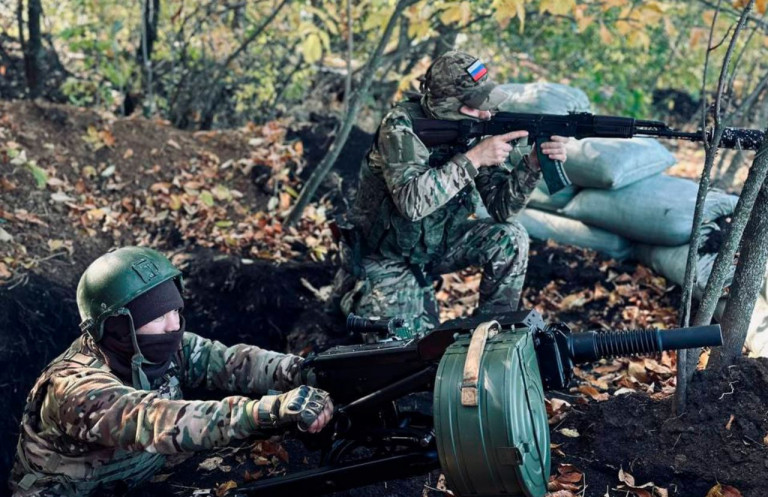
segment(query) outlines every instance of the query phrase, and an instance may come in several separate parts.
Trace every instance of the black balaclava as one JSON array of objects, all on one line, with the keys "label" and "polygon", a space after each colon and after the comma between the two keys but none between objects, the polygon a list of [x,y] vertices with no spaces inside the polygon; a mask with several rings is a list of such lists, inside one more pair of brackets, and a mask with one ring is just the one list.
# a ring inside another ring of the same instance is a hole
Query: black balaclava
[{"label": "black balaclava", "polygon": [[107,364],[122,380],[132,381],[134,388],[149,388],[141,378],[145,377],[150,383],[165,373],[169,367],[175,353],[179,350],[185,325],[183,318],[180,315],[180,330],[159,334],[135,334],[136,343],[134,344],[132,331],[171,311],[183,308],[183,300],[174,281],[168,280],[131,301],[124,307],[130,312],[130,316],[124,315],[112,316],[105,321],[103,340],[98,344],[105,356]]}]

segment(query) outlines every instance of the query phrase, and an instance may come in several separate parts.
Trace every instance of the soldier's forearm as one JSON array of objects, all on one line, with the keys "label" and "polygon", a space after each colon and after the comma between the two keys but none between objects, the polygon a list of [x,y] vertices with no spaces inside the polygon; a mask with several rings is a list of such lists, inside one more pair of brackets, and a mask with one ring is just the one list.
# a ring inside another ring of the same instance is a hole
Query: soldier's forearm
[{"label": "soldier's forearm", "polygon": [[54,382],[51,403],[57,405],[56,414],[58,428],[73,438],[91,443],[128,450],[168,454],[209,449],[229,443],[233,439],[242,439],[254,433],[256,426],[249,411],[249,404],[255,403],[250,398],[236,396],[228,397],[218,401],[194,401],[162,399],[157,392],[133,389],[107,374],[94,374],[79,378],[72,378]]},{"label": "soldier's forearm", "polygon": [[511,171],[501,168],[484,168],[475,180],[480,195],[488,211],[496,222],[507,222],[515,218],[527,203],[541,176],[541,169],[533,168],[524,157],[518,166]]},{"label": "soldier's forearm", "polygon": [[243,344],[227,347],[219,342],[206,339],[190,333],[190,337],[185,336],[184,347],[187,383],[192,387],[203,386],[207,388],[259,396],[266,394],[269,389],[288,390],[297,386],[300,379],[300,357],[266,350],[253,346]]},{"label": "soldier's forearm", "polygon": [[[429,215],[446,204],[463,189],[472,183],[474,177],[478,174],[477,170],[464,154],[457,154],[442,166],[435,168],[427,168],[421,174],[415,175],[404,181],[397,183],[393,181],[392,193],[394,202],[400,213],[411,221],[417,221]],[[392,173],[389,177],[395,177]]]}]

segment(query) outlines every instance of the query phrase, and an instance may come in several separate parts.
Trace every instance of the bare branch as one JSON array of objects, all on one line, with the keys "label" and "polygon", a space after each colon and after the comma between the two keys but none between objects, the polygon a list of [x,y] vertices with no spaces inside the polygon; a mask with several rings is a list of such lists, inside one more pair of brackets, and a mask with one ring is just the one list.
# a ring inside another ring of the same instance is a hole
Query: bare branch
[{"label": "bare branch", "polygon": [[389,20],[380,40],[374,52],[368,60],[360,85],[350,101],[349,109],[343,120],[339,131],[328,152],[316,169],[301,192],[296,204],[287,217],[285,224],[290,227],[300,219],[304,209],[314,194],[323,179],[337,159],[348,137],[352,127],[378,67],[383,51],[389,40],[396,24],[403,10],[409,6],[414,4],[419,0],[398,0],[392,15]]}]

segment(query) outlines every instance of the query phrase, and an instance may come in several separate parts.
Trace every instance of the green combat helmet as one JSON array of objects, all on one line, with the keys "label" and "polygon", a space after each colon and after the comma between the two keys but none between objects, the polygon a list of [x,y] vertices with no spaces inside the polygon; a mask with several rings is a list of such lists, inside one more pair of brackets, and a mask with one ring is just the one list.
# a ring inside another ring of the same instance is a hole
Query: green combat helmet
[{"label": "green combat helmet", "polygon": [[132,360],[138,367],[134,368],[134,385],[148,390],[148,380],[139,366],[146,362],[138,347],[132,316],[125,306],[134,299],[169,280],[174,280],[181,294],[183,287],[181,272],[161,253],[150,248],[130,246],[117,249],[103,255],[90,264],[81,277],[77,289],[77,304],[82,321],[80,325],[81,332],[89,334],[96,343],[103,338],[105,320],[112,316],[127,315],[130,322],[131,336],[136,354]]},{"label": "green combat helmet", "polygon": [[510,97],[507,93],[489,78],[487,68],[481,60],[474,56],[465,52],[457,51],[449,51],[437,58],[429,68],[424,78],[421,90],[424,95],[423,104],[434,119],[468,119],[466,115],[459,113],[458,109],[463,105],[482,110],[496,110],[499,105]]}]

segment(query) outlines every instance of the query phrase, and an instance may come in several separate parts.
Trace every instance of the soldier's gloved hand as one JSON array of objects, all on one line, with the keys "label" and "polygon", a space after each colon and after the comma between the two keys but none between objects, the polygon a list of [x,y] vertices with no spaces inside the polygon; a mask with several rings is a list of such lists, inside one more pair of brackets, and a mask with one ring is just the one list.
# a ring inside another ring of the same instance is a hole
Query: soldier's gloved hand
[{"label": "soldier's gloved hand", "polygon": [[528,131],[513,131],[502,135],[497,135],[486,138],[469,150],[465,154],[475,167],[492,166],[500,164],[506,160],[513,148],[508,142],[528,136]]},{"label": "soldier's gloved hand", "polygon": [[307,431],[311,433],[317,433],[329,422],[333,414],[333,403],[328,393],[322,390],[304,385],[280,395],[268,395],[261,398],[258,404],[258,409],[256,415],[256,420],[259,426],[268,426],[277,427],[295,423],[300,431]]}]

